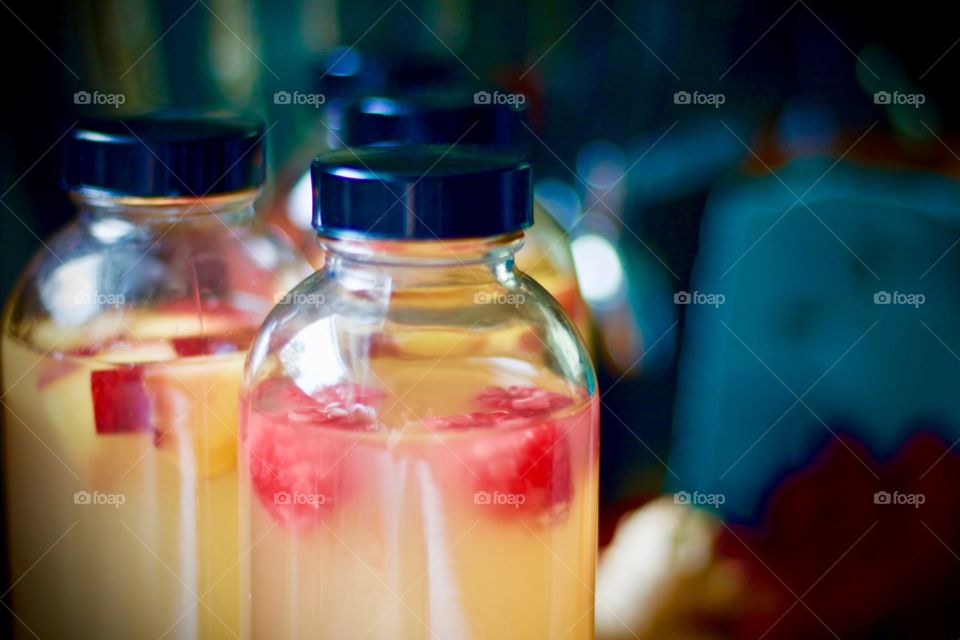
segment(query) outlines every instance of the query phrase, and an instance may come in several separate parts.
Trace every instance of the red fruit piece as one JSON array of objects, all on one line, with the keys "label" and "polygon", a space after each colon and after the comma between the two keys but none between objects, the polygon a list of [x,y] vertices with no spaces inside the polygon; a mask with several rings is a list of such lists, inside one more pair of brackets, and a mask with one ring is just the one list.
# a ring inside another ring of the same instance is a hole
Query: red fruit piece
[{"label": "red fruit piece", "polygon": [[493,430],[478,433],[464,441],[465,452],[458,459],[468,466],[473,481],[473,501],[503,517],[514,517],[518,514],[549,518],[559,516],[567,506],[572,493],[570,450],[560,423],[553,420],[536,421],[573,403],[570,397],[532,386],[488,387],[476,395],[475,402],[491,410],[429,419],[426,425],[435,428],[497,427]]},{"label": "red fruit piece", "polygon": [[571,466],[569,446],[555,421],[548,421],[517,428],[511,428],[479,434],[472,441],[467,452],[461,458],[471,471],[473,479],[474,503],[484,505],[500,517],[514,517],[518,514],[553,517],[559,516],[567,506],[572,493]]},{"label": "red fruit piece", "polygon": [[402,353],[392,337],[386,334],[373,334],[370,339],[369,348],[369,357],[396,357]]},{"label": "red fruit piece", "polygon": [[144,367],[137,365],[128,365],[123,367],[91,372],[91,385],[96,431],[99,435],[152,432],[154,428],[152,424],[150,402],[144,382]]},{"label": "red fruit piece", "polygon": [[[384,398],[384,394],[377,389],[344,383],[323,388],[311,396],[288,380],[272,380],[264,383],[255,391],[253,404],[248,408],[245,445],[252,488],[267,511],[287,526],[297,529],[318,523],[329,509],[351,491],[345,460],[360,433],[375,426],[375,404]],[[329,431],[331,426],[344,432],[340,433]]]},{"label": "red fruit piece", "polygon": [[178,357],[189,357],[207,355],[234,353],[245,349],[254,336],[254,330],[232,338],[228,338],[221,336],[207,336],[177,337],[170,339]]},{"label": "red fruit piece", "polygon": [[571,405],[573,401],[569,396],[549,391],[533,386],[511,386],[506,388],[500,387],[490,387],[477,394],[476,401],[482,405],[506,411],[518,416],[531,416],[548,414]]}]

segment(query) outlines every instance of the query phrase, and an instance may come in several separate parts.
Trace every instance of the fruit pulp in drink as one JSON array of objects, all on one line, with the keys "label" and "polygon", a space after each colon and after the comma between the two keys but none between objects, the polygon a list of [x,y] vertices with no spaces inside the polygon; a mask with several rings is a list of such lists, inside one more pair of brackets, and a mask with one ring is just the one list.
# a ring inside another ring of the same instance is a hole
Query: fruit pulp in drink
[{"label": "fruit pulp in drink", "polygon": [[597,512],[598,402],[581,389],[570,389],[558,376],[522,360],[446,355],[429,364],[408,358],[396,344],[371,360],[357,383],[322,384],[323,374],[264,379],[247,390],[241,406],[241,500],[242,546],[251,549],[241,589],[250,595],[241,614],[242,637],[381,638],[592,638]]}]

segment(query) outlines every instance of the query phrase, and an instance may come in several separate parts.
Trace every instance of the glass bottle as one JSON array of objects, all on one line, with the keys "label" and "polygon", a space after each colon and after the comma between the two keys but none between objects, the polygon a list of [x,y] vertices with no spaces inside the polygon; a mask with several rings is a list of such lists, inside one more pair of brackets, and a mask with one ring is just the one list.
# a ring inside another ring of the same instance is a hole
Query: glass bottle
[{"label": "glass bottle", "polygon": [[[461,83],[409,91],[371,95],[354,100],[345,107],[342,134],[350,146],[369,145],[429,144],[446,145],[478,145],[507,149],[513,148],[528,153],[533,133],[527,124],[527,110],[524,102],[493,103],[490,92],[475,91]],[[538,201],[533,200],[534,224],[526,231],[524,245],[517,254],[518,267],[532,276],[559,301],[589,343],[592,333],[589,311],[579,289],[569,238],[561,226]],[[315,241],[304,243],[304,251],[314,265],[322,258],[322,250]]]},{"label": "glass bottle", "polygon": [[597,518],[598,400],[595,375],[583,342],[559,304],[534,279],[516,269],[514,257],[532,220],[530,164],[489,149],[424,145],[342,150],[319,157],[312,168],[317,204],[314,220],[326,257],[322,269],[293,289],[269,316],[250,350],[241,395],[241,494],[243,538],[251,549],[244,572],[242,637],[401,638],[592,637]]},{"label": "glass bottle", "polygon": [[217,638],[236,634],[238,601],[237,494],[237,404],[243,360],[251,338],[277,298],[307,273],[305,260],[252,225],[253,204],[264,177],[264,125],[255,119],[182,114],[117,120],[89,120],[74,128],[66,142],[62,182],[79,211],[76,219],[46,243],[22,274],[7,303],[3,321],[2,376],[8,540],[16,637],[139,637]]}]

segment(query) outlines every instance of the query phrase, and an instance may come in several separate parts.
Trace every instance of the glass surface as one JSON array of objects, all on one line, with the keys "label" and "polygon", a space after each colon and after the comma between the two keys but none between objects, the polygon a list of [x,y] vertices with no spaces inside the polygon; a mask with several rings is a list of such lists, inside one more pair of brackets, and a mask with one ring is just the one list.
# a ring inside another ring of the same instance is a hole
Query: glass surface
[{"label": "glass surface", "polygon": [[306,263],[250,223],[255,191],[200,200],[79,198],[80,218],[48,242],[21,278],[5,310],[2,355],[7,513],[13,610],[22,623],[16,631],[41,637],[162,637],[222,638],[238,633],[237,404],[243,360],[249,342],[274,301],[306,271]]},{"label": "glass surface", "polygon": [[[580,292],[568,236],[547,210],[534,201],[534,225],[526,231],[526,241],[516,256],[518,268],[529,274],[549,291],[565,310],[590,346],[593,332],[589,310]],[[324,251],[317,241],[316,233],[311,226],[310,214],[313,204],[309,172],[302,173],[298,179],[293,178],[297,173],[289,169],[281,172],[281,189],[264,213],[271,225],[302,250],[313,267],[320,270],[324,261]],[[295,154],[297,169],[309,163],[307,152],[301,151]]]},{"label": "glass surface", "polygon": [[250,351],[242,391],[241,521],[246,527],[243,544],[252,547],[241,588],[250,594],[242,615],[242,637],[395,638],[592,637],[597,515],[598,403],[594,372],[581,340],[555,300],[536,282],[513,267],[520,234],[481,241],[385,242],[325,239],[325,267],[289,293],[269,317]]}]

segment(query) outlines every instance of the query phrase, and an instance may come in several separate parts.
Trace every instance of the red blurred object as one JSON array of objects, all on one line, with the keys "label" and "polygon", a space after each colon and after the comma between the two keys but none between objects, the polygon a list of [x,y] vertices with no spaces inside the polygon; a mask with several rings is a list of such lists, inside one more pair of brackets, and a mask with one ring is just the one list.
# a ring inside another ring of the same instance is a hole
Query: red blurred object
[{"label": "red blurred object", "polygon": [[523,94],[527,102],[527,112],[530,126],[536,131],[543,127],[545,118],[544,97],[544,89],[542,83],[535,73],[527,74],[528,69],[522,65],[504,65],[494,70],[492,77],[495,84],[504,88],[506,92]]},{"label": "red blurred object", "polygon": [[[958,574],[960,542],[960,457],[950,453],[950,445],[933,433],[922,431],[907,440],[889,460],[878,460],[854,437],[829,438],[810,464],[784,481],[771,494],[768,508],[760,526],[732,525],[721,531],[716,548],[718,557],[738,560],[745,568],[751,597],[733,635],[738,638],[798,639],[844,637],[868,632],[877,622],[894,615],[910,630],[910,638],[944,637],[934,630],[944,622],[931,620],[926,594],[947,593],[943,585]],[[894,504],[905,496],[923,496],[912,500],[923,504]]]}]

